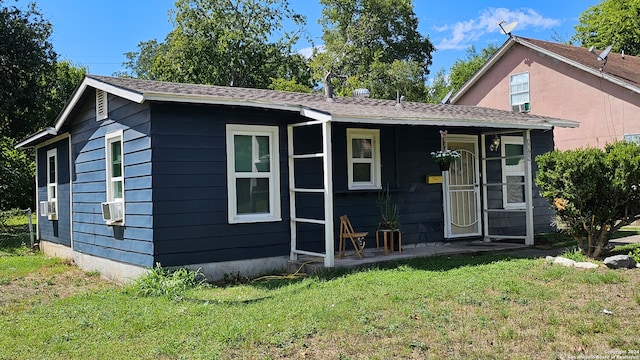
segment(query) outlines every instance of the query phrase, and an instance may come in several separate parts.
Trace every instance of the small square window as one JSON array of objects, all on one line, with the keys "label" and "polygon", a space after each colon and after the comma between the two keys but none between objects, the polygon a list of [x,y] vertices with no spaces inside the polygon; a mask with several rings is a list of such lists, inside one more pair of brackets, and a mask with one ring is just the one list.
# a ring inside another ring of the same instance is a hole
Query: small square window
[{"label": "small square window", "polygon": [[367,129],[347,129],[347,151],[348,173],[348,185],[349,189],[381,189],[380,142],[379,130]]}]

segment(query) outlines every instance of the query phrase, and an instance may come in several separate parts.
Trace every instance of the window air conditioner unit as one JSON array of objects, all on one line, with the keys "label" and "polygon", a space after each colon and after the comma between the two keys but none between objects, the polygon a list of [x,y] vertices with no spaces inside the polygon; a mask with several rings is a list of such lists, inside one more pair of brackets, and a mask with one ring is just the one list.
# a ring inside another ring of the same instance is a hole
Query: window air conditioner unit
[{"label": "window air conditioner unit", "polygon": [[530,104],[528,103],[521,103],[523,104],[512,105],[512,111],[515,112],[521,112],[519,113],[529,112],[530,110]]},{"label": "window air conditioner unit", "polygon": [[105,202],[101,203],[102,212],[103,220],[109,224],[121,221],[123,220],[124,212],[124,205],[122,201],[115,201],[113,202]]},{"label": "window air conditioner unit", "polygon": [[41,201],[40,204],[40,216],[47,216],[49,220],[57,220],[56,203],[55,201]]}]

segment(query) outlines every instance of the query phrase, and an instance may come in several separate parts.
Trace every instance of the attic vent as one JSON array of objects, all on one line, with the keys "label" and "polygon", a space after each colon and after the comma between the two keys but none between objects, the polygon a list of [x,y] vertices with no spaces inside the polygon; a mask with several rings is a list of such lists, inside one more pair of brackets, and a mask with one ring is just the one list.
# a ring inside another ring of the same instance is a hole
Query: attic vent
[{"label": "attic vent", "polygon": [[108,118],[108,93],[102,90],[96,89],[96,121],[104,120]]}]

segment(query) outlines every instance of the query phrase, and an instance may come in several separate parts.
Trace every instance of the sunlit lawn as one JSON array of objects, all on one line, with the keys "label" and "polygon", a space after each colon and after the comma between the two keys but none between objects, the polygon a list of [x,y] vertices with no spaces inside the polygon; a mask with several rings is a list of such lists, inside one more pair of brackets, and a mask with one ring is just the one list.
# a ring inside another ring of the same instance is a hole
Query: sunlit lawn
[{"label": "sunlit lawn", "polygon": [[[548,359],[582,355],[606,355],[613,351],[632,351],[640,349],[640,270],[582,270],[549,265],[542,260],[511,259],[499,254],[472,257],[443,257],[416,259],[383,267],[328,273],[302,278],[279,278],[226,287],[202,287],[191,290],[182,301],[133,295],[130,289],[102,281],[94,274],[86,274],[64,263],[39,256],[0,257],[0,293],[25,292],[28,298],[0,296],[0,322],[3,326],[0,342],[0,359],[265,359],[288,358],[335,359],[445,358],[474,359]],[[41,298],[36,302],[31,300],[34,288]]]}]

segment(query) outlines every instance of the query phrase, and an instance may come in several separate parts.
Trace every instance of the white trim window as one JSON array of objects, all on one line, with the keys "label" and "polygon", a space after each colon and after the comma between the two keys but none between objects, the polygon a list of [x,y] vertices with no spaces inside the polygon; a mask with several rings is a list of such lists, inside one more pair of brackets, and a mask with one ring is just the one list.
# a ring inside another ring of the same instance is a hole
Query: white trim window
[{"label": "white trim window", "polygon": [[108,224],[118,223],[119,224],[124,224],[124,197],[125,193],[124,174],[124,158],[123,135],[123,131],[122,130],[107,134],[105,137],[106,185],[106,197],[107,203],[113,203],[110,218],[114,220],[107,220]]},{"label": "white trim window", "polygon": [[625,134],[624,137],[624,141],[629,142],[635,142],[639,144],[640,144],[640,134]]},{"label": "white trim window", "polygon": [[376,129],[347,129],[347,145],[348,187],[350,190],[365,189],[381,189],[381,172],[380,149],[380,131]]},{"label": "white trim window", "polygon": [[510,76],[510,103],[512,107],[523,105],[522,110],[519,111],[529,111],[530,98],[529,87],[529,72],[517,74]]},{"label": "white trim window", "polygon": [[55,209],[54,213],[57,214],[58,179],[58,174],[57,149],[52,149],[47,151],[47,201],[55,203]]},{"label": "white trim window", "polygon": [[277,221],[281,221],[279,158],[279,139],[277,126],[260,126],[227,124],[226,129],[227,163],[228,215],[228,223],[247,223]]},{"label": "white trim window", "polygon": [[524,145],[523,138],[515,136],[502,136],[501,141],[502,163],[503,202],[504,209],[520,209],[525,208],[525,174]]}]

